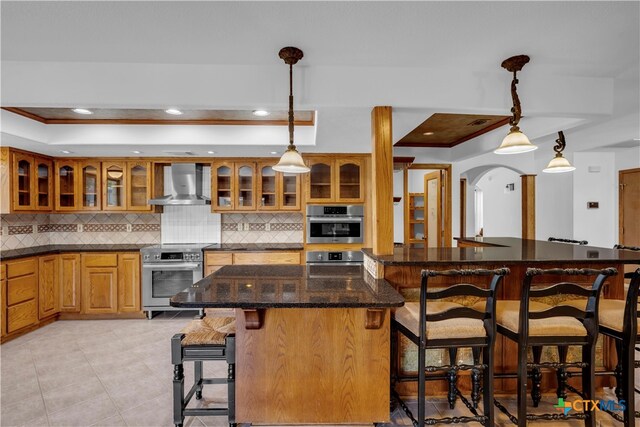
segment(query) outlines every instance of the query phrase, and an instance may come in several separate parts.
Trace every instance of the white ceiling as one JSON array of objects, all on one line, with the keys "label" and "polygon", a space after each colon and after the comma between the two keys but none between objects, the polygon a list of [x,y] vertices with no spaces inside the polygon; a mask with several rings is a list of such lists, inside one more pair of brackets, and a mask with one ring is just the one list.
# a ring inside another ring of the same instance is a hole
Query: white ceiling
[{"label": "white ceiling", "polygon": [[[2,106],[69,106],[147,108],[177,107],[222,109],[279,108],[286,106],[287,72],[277,53],[282,46],[293,45],[304,50],[305,57],[296,68],[296,108],[309,108],[319,111],[315,144],[304,151],[368,151],[370,142],[370,109],[377,104],[394,106],[394,139],[399,139],[434,112],[508,113],[510,75],[499,67],[502,60],[514,54],[529,54],[532,59],[520,75],[519,90],[529,134],[550,144],[557,128],[598,126],[616,116],[638,113],[640,46],[640,2],[137,2],[1,2]],[[87,147],[70,145],[73,151],[98,155],[129,154],[133,144],[125,141],[106,141],[83,132]],[[639,136],[631,121],[631,129],[623,129],[602,144],[616,144]],[[57,130],[55,138],[45,135],[41,151],[64,149]],[[213,140],[210,144],[226,156],[236,153],[236,145]],[[183,145],[196,144],[192,131],[183,139]],[[148,145],[151,152],[167,149],[151,141]],[[11,129],[3,128],[3,143],[10,140]],[[479,144],[476,154],[486,151],[491,144]],[[474,155],[473,149],[458,150],[461,156]],[[503,130],[489,134],[498,142]],[[46,145],[55,139],[56,148]]]}]

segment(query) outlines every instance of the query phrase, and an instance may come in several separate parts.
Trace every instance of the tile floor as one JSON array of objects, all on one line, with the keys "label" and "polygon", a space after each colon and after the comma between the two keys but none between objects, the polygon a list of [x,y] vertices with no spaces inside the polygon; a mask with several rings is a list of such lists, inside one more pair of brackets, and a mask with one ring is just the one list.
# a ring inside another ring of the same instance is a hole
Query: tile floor
[{"label": "tile floor", "polygon": [[[169,338],[188,322],[192,314],[171,312],[166,312],[150,320],[129,320],[59,321],[0,346],[1,378],[0,426],[135,426],[172,427],[172,407],[171,392],[172,370],[169,351]],[[459,404],[454,414],[446,410],[447,406],[443,399],[427,403],[428,416],[466,415]],[[207,386],[204,391],[203,405],[224,403],[225,386]],[[227,426],[226,420],[220,417],[186,417],[184,426]],[[205,375],[226,376],[225,363],[205,363]],[[399,408],[393,413],[391,426],[412,424]],[[612,426],[617,424],[609,417],[604,415],[599,418],[599,426]],[[583,423],[535,423],[529,425],[560,426],[579,426]],[[501,413],[497,424],[501,426],[511,425]],[[551,396],[543,409],[553,413]],[[194,376],[189,366],[185,371],[187,382]],[[514,410],[514,400],[507,401],[510,410]],[[415,412],[415,401],[410,406]]]}]

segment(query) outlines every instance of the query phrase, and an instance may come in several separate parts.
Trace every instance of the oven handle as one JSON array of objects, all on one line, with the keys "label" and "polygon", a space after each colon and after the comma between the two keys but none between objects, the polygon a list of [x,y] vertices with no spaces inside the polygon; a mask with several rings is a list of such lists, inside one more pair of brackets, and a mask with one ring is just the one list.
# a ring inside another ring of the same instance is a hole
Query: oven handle
[{"label": "oven handle", "polygon": [[347,222],[360,223],[363,221],[363,217],[308,217],[308,222],[321,222],[332,223]]},{"label": "oven handle", "polygon": [[154,269],[173,269],[171,270],[180,269],[185,269],[194,270],[199,269],[202,267],[200,264],[192,263],[181,263],[179,264],[143,264],[143,268]]}]

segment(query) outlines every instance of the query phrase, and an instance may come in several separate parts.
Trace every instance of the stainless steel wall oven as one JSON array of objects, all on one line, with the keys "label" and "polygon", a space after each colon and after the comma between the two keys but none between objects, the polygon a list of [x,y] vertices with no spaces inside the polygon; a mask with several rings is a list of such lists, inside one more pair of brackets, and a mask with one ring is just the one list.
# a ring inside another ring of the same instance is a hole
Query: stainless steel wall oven
[{"label": "stainless steel wall oven", "polygon": [[364,206],[360,205],[309,205],[307,208],[307,218],[306,243],[363,243],[364,239]]}]

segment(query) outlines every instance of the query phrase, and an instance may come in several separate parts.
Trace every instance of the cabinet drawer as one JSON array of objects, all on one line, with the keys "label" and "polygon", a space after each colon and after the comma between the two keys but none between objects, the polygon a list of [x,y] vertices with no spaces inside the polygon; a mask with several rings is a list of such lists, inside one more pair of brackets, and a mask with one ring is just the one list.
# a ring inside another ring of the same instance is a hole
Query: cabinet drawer
[{"label": "cabinet drawer", "polygon": [[82,261],[83,267],[117,267],[118,263],[118,259],[117,254],[113,253],[109,253],[105,254],[100,254],[82,255]]},{"label": "cabinet drawer", "polygon": [[37,323],[38,317],[36,299],[7,308],[7,332],[9,333],[34,324]]},{"label": "cabinet drawer", "polygon": [[222,265],[232,265],[232,253],[206,253],[205,258],[205,266]]},{"label": "cabinet drawer", "polygon": [[34,274],[37,272],[38,258],[30,258],[25,260],[11,262],[7,263],[7,278],[10,279],[16,277]]},{"label": "cabinet drawer", "polygon": [[10,306],[18,303],[36,298],[38,286],[37,276],[33,275],[7,280],[7,305]]},{"label": "cabinet drawer", "polygon": [[258,264],[300,264],[301,260],[300,256],[301,256],[300,252],[244,252],[242,253],[234,253],[233,258],[234,264],[239,265]]}]

